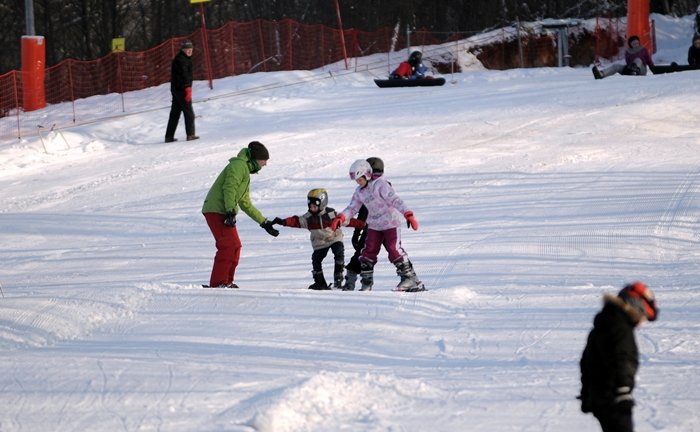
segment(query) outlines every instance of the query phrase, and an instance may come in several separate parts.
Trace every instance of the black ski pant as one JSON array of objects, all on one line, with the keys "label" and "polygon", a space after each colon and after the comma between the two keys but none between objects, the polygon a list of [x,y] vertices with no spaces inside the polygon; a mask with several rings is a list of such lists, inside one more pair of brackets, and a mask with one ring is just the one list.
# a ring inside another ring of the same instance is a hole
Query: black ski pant
[{"label": "black ski pant", "polygon": [[342,241],[337,241],[329,246],[319,249],[313,251],[312,256],[312,268],[314,272],[322,272],[322,262],[327,255],[330,249],[332,250],[334,257],[335,264],[336,263],[344,264],[344,245]]},{"label": "black ski pant", "polygon": [[165,137],[167,139],[173,138],[179,122],[180,114],[184,114],[185,126],[187,137],[195,135],[195,124],[194,120],[195,116],[191,102],[185,102],[185,90],[171,90],[172,98],[172,103],[167,127]]}]

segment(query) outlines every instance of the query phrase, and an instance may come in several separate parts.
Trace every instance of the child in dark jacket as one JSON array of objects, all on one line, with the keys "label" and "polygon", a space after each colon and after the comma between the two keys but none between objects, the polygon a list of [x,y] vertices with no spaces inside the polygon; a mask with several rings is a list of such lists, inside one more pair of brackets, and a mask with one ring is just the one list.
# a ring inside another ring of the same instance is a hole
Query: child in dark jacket
[{"label": "child in dark jacket", "polygon": [[580,397],[582,412],[593,413],[600,423],[603,432],[633,432],[632,411],[634,401],[632,396],[639,359],[638,350],[633,330],[646,320],[653,321],[657,318],[658,312],[653,292],[643,282],[635,282],[624,287],[617,296],[605,294],[603,310],[595,316],[593,328],[590,333],[580,363],[582,388]]},{"label": "child in dark jacket", "polygon": [[[285,218],[275,218],[272,223],[295,228],[304,228],[310,230],[310,238],[313,250],[312,257],[312,275],[315,282],[307,288],[315,290],[327,290],[331,288],[323,275],[322,263],[330,249],[333,253],[335,265],[333,284],[334,288],[340,288],[343,282],[344,254],[343,234],[341,230],[335,231],[331,229],[331,222],[336,216],[335,209],[328,207],[328,192],[324,189],[318,188],[310,191],[307,196],[308,212],[300,216],[292,216]],[[364,228],[364,222],[356,219],[351,219],[349,226],[356,228]]]}]

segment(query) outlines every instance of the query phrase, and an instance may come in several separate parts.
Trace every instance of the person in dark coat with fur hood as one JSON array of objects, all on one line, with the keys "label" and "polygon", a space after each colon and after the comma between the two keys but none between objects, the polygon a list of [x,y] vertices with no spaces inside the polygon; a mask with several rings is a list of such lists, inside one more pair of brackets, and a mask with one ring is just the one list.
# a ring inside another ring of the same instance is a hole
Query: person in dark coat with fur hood
[{"label": "person in dark coat with fur hood", "polygon": [[617,296],[605,294],[603,299],[604,305],[602,311],[595,316],[593,328],[589,335],[580,363],[582,389],[579,397],[581,401],[581,410],[585,413],[592,413],[600,423],[603,432],[633,432],[632,409],[634,405],[632,394],[635,384],[635,376],[638,368],[639,354],[633,330],[646,320],[655,321],[658,315],[654,294],[643,282],[635,282],[624,287]]},{"label": "person in dark coat with fur hood", "polygon": [[688,64],[692,66],[700,67],[700,34],[695,34],[693,38],[692,43],[688,51]]}]

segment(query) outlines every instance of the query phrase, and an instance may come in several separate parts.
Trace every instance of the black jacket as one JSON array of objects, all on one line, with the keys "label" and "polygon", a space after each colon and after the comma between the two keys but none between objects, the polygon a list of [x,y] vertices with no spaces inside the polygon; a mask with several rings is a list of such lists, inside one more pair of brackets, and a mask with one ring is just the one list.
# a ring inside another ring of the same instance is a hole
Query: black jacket
[{"label": "black jacket", "polygon": [[691,65],[700,66],[700,49],[695,47],[694,45],[691,45],[688,51],[688,64]]},{"label": "black jacket", "polygon": [[601,312],[597,314],[594,320],[594,326],[589,335],[580,363],[582,388],[581,392],[582,412],[597,412],[602,411],[613,406],[617,388],[628,387],[630,392],[634,389],[635,377],[638,366],[638,349],[633,330],[641,318],[640,313],[632,308],[617,296],[606,294],[604,298],[604,306]]},{"label": "black jacket", "polygon": [[171,70],[171,92],[179,91],[184,92],[185,88],[192,86],[192,60],[190,56],[189,58],[181,49],[172,61]]}]

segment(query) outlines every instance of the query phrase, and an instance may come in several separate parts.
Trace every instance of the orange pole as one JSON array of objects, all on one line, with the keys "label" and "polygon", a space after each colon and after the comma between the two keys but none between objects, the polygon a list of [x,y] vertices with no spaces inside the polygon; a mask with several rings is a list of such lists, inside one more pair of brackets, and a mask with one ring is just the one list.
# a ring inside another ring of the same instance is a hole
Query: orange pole
[{"label": "orange pole", "polygon": [[650,9],[650,0],[628,0],[627,31],[627,38],[635,35],[639,37],[641,45],[648,49],[651,53],[653,49],[651,39],[651,34],[649,21]]},{"label": "orange pole", "polygon": [[23,104],[24,111],[32,111],[46,107],[45,94],[45,40],[43,36],[22,36],[21,40],[22,56],[22,82]]},{"label": "orange pole", "polygon": [[344,59],[345,69],[348,70],[348,65],[347,54],[344,35],[340,10],[339,4],[338,0],[335,1],[337,16],[338,24],[340,33],[340,37],[342,48],[343,55]]},{"label": "orange pole", "polygon": [[208,43],[208,38],[203,3],[200,3],[200,12],[202,28],[202,36],[204,53],[208,79],[210,89],[213,89],[212,74],[210,56],[209,48]]}]

